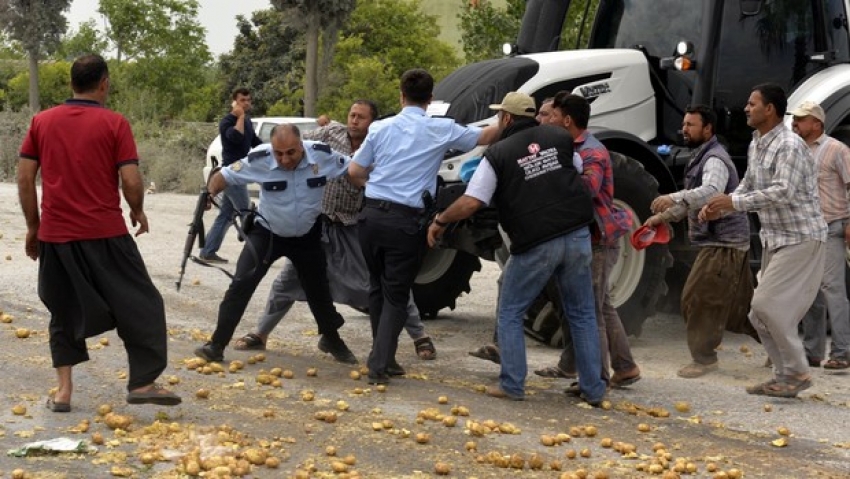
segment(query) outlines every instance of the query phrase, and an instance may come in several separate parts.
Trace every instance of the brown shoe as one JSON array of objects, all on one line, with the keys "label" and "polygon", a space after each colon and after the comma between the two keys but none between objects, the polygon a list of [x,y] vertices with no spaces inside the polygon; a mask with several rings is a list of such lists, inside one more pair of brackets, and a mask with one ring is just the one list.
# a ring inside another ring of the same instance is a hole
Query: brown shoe
[{"label": "brown shoe", "polygon": [[499,385],[494,385],[486,387],[485,392],[488,396],[494,397],[502,399],[509,399],[515,401],[520,401],[524,400],[524,396],[516,396],[510,395],[503,390]]},{"label": "brown shoe", "polygon": [[702,364],[693,362],[680,369],[677,373],[678,376],[684,378],[695,378],[700,377],[710,372],[716,371],[719,367],[717,362],[710,364]]}]

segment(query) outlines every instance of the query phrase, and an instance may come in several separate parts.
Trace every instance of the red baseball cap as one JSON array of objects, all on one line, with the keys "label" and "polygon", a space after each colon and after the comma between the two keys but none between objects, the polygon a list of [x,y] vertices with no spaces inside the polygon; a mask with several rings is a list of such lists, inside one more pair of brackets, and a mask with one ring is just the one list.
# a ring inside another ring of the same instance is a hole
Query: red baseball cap
[{"label": "red baseball cap", "polygon": [[661,223],[654,227],[645,225],[635,230],[631,236],[630,241],[634,248],[638,250],[642,250],[655,243],[665,244],[669,242],[670,238],[670,232],[666,223]]}]

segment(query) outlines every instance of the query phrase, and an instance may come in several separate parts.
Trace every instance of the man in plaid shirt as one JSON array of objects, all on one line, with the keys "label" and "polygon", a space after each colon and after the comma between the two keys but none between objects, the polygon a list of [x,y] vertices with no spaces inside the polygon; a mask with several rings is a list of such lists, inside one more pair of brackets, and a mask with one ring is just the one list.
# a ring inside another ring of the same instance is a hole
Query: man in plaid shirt
[{"label": "man in plaid shirt", "polygon": [[[596,315],[599,329],[602,358],[602,376],[611,386],[620,387],[631,385],[640,379],[640,370],[632,356],[626,333],[620,318],[610,299],[608,278],[619,257],[618,239],[630,231],[632,224],[631,214],[614,206],[614,183],[611,159],[607,148],[587,130],[591,109],[586,99],[562,90],[554,97],[549,123],[566,129],[574,139],[575,150],[582,160],[582,181],[591,195],[594,208],[595,225],[592,229],[592,273]],[[557,366],[536,370],[535,374],[546,377],[575,377],[575,352],[568,328],[564,327],[565,347]],[[609,376],[609,363],[615,374]],[[573,384],[573,390],[577,390],[577,384]]]},{"label": "man in plaid shirt", "polygon": [[711,220],[731,211],[757,212],[761,224],[760,236],[763,248],[758,286],[754,293],[749,316],[774,366],[775,376],[768,381],[746,388],[748,393],[778,397],[793,397],[811,386],[811,375],[802,341],[798,335],[798,326],[807,310],[814,300],[823,277],[827,226],[820,209],[815,164],[807,144],[782,123],[788,100],[781,87],[773,84],[755,86],[745,108],[749,125],[755,129],[748,153],[748,169],[738,188],[730,195],[723,194],[713,197],[700,213],[701,220]]},{"label": "man in plaid shirt", "polygon": [[[369,275],[357,238],[357,216],[362,206],[363,190],[343,178],[337,178],[328,181],[324,190],[322,213],[326,219],[323,236],[331,292],[334,302],[345,304],[361,310],[368,309]],[[264,350],[267,338],[296,301],[307,300],[295,270],[288,261],[271,287],[264,314],[260,318],[256,332],[248,334],[236,342],[235,348],[239,350]],[[377,107],[372,101],[358,100],[351,106],[346,125],[335,122],[303,134],[304,139],[324,142],[337,152],[350,155],[357,150],[365,137],[370,124],[377,118]],[[436,354],[432,341],[426,333],[418,310],[411,295],[405,327],[421,359],[433,359]],[[392,372],[404,374],[401,368]]]}]

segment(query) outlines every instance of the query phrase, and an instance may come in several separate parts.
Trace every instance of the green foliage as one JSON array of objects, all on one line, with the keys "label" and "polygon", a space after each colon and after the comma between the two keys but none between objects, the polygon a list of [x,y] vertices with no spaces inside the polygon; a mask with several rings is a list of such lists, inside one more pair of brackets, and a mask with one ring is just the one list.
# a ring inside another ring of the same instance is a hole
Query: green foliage
[{"label": "green foliage", "polygon": [[253,12],[250,22],[242,16],[237,17],[239,33],[234,42],[234,49],[229,53],[223,54],[220,59],[220,69],[225,80],[220,98],[220,106],[229,105],[230,94],[235,88],[244,87],[249,89],[252,93],[254,111],[252,116],[261,116],[267,113],[273,104],[299,105],[292,113],[301,113],[300,101],[303,97],[304,60],[305,56],[304,38],[299,28],[290,24],[285,14],[273,9]]},{"label": "green foliage", "polygon": [[68,35],[63,38],[54,56],[55,58],[68,61],[72,61],[79,56],[92,53],[102,55],[108,49],[108,43],[98,30],[96,22],[92,19],[80,24],[77,30]]},{"label": "green foliage", "polygon": [[319,101],[320,111],[327,112],[338,118],[345,118],[352,101],[358,98],[367,98],[376,101],[381,112],[386,113],[399,110],[398,82],[402,72],[412,68],[425,68],[438,80],[448,74],[460,64],[453,47],[438,39],[439,31],[436,17],[423,13],[421,0],[361,0],[341,32],[341,39],[337,45],[333,66],[328,76],[326,89]]},{"label": "green foliage", "polygon": [[133,127],[140,158],[140,167],[146,182],[155,182],[158,191],[174,191],[182,193],[197,193],[202,181],[201,172],[205,162],[206,149],[218,133],[216,125],[211,123],[170,122],[165,124],[158,122],[136,122]]},{"label": "green foliage", "polygon": [[[39,75],[39,87],[41,103],[45,109],[62,103],[71,96],[70,81],[70,63],[65,61],[57,61],[40,63],[38,71]],[[27,105],[30,76],[28,70],[24,70],[8,81],[7,90],[7,104],[15,110],[19,110]]]},{"label": "green foliage", "polygon": [[67,21],[64,14],[70,7],[70,0],[42,0],[38,1],[24,0],[7,0],[0,3],[0,30],[4,30],[10,38],[20,43],[24,51],[37,58],[42,55],[51,53],[59,45],[60,39],[67,27]]},{"label": "green foliage", "polygon": [[111,67],[111,75],[117,85],[112,94],[112,105],[136,120],[157,120],[172,119],[184,116],[204,120],[212,114],[211,104],[198,97],[198,91],[210,91],[209,86],[215,80],[208,73],[211,56],[205,43],[204,30],[197,19],[199,5],[197,0],[100,0],[99,11],[107,21],[107,38],[117,52],[117,65]]},{"label": "green foliage", "polygon": [[519,32],[525,1],[521,0],[508,0],[508,5],[504,8],[495,7],[490,0],[480,0],[477,4],[464,0],[459,0],[463,5],[461,12],[458,16],[460,20],[461,36],[465,60],[470,63],[502,57],[502,44],[515,41]]},{"label": "green foliage", "polygon": [[[460,15],[461,35],[466,62],[470,63],[502,57],[502,44],[516,41],[520,28],[525,6],[525,0],[507,0],[506,8],[497,8],[488,0],[481,0],[476,4],[463,0],[458,0],[464,3]],[[574,49],[578,40],[580,49],[584,47],[600,0],[572,0],[561,33],[560,49]],[[581,28],[585,11],[589,14],[582,32]],[[583,38],[578,38],[581,31]]]}]

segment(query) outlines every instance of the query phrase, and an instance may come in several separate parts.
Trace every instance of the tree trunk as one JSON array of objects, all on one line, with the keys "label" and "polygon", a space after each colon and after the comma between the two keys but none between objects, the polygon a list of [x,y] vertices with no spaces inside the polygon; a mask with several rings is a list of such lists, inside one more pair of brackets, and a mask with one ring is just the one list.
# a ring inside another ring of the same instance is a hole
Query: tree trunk
[{"label": "tree trunk", "polygon": [[[329,74],[330,68],[333,62],[335,47],[338,41],[339,27],[335,22],[323,29],[321,36],[321,56],[316,77],[327,78]],[[318,86],[317,97],[321,96],[324,92],[324,84],[319,81]]]},{"label": "tree trunk", "polygon": [[320,28],[320,13],[316,10],[311,10],[308,15],[307,21],[306,40],[306,50],[304,98],[304,116],[311,117],[316,117],[316,105],[318,93],[318,60]]},{"label": "tree trunk", "polygon": [[29,78],[29,107],[33,113],[40,111],[39,80],[38,61],[39,56],[37,51],[29,51],[28,54]]}]

